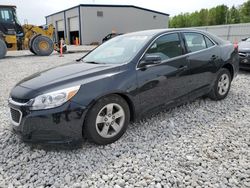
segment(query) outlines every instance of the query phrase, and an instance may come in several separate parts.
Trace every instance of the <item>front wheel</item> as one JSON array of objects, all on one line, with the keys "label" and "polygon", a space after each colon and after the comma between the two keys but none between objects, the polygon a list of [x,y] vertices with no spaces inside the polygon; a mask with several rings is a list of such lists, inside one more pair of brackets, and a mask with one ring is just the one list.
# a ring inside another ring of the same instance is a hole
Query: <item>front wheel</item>
[{"label": "front wheel", "polygon": [[221,100],[227,97],[229,91],[231,86],[231,79],[232,81],[231,75],[228,69],[223,68],[219,73],[216,80],[214,85],[212,89],[209,94],[209,97],[214,100]]},{"label": "front wheel", "polygon": [[95,143],[100,145],[104,145],[112,143],[119,139],[125,132],[129,123],[130,117],[130,112],[129,107],[126,101],[121,97],[117,95],[111,95],[98,100],[96,103],[90,110],[87,115],[86,120],[84,126],[84,133],[89,140]]},{"label": "front wheel", "polygon": [[40,35],[36,37],[33,40],[31,46],[32,44],[31,48],[34,54],[38,55],[39,56],[49,56],[54,50],[54,44],[53,42],[49,37]]}]

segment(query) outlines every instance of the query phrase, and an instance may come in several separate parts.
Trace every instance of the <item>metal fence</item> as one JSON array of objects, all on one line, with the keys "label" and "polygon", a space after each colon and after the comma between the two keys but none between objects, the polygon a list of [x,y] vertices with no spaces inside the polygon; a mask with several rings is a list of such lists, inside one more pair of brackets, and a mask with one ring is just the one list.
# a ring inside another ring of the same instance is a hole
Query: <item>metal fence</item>
[{"label": "metal fence", "polygon": [[204,30],[208,32],[212,33],[226,40],[228,40],[232,42],[239,41],[247,37],[250,37],[250,23],[243,23],[245,24],[240,24],[222,25],[211,26],[195,27],[194,29]]}]

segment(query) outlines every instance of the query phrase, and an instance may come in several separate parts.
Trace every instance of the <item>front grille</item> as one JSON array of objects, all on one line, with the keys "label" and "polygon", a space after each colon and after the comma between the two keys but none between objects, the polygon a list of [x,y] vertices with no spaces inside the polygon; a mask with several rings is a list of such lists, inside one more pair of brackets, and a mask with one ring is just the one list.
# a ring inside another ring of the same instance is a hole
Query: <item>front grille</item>
[{"label": "front grille", "polygon": [[13,122],[15,125],[19,125],[21,121],[22,115],[21,111],[11,108],[10,109],[11,117]]},{"label": "front grille", "polygon": [[26,103],[30,100],[28,99],[22,99],[14,98],[12,97],[11,99],[16,102],[21,103]]}]

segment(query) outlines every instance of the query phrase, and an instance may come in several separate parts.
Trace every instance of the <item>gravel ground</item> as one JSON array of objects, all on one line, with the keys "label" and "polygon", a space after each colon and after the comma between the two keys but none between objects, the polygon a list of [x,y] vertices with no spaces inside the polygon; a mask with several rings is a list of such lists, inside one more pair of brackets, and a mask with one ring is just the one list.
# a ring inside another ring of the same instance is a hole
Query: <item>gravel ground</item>
[{"label": "gravel ground", "polygon": [[123,137],[115,143],[107,146],[99,146],[86,142],[77,149],[49,149],[43,146],[26,145],[15,135],[11,131],[8,115],[7,99],[11,88],[22,78],[36,72],[68,62],[81,56],[81,54],[69,54],[60,59],[57,55],[46,57],[25,56],[18,58],[8,57],[0,61],[0,152],[0,187],[118,187],[215,187],[250,187],[250,91],[249,87],[250,77],[250,72],[242,72],[233,83],[231,91],[227,99],[217,102],[206,99],[198,99],[193,102],[157,115],[147,120],[131,124]]}]

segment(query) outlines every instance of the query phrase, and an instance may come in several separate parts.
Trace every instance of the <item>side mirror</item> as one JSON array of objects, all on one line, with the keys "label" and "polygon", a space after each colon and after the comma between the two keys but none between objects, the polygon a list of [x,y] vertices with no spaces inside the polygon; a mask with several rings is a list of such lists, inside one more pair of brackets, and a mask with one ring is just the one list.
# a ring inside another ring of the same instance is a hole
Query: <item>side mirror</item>
[{"label": "side mirror", "polygon": [[144,67],[150,65],[155,65],[161,63],[161,57],[157,55],[145,55],[145,56],[142,61],[141,61],[139,65],[140,67]]}]

